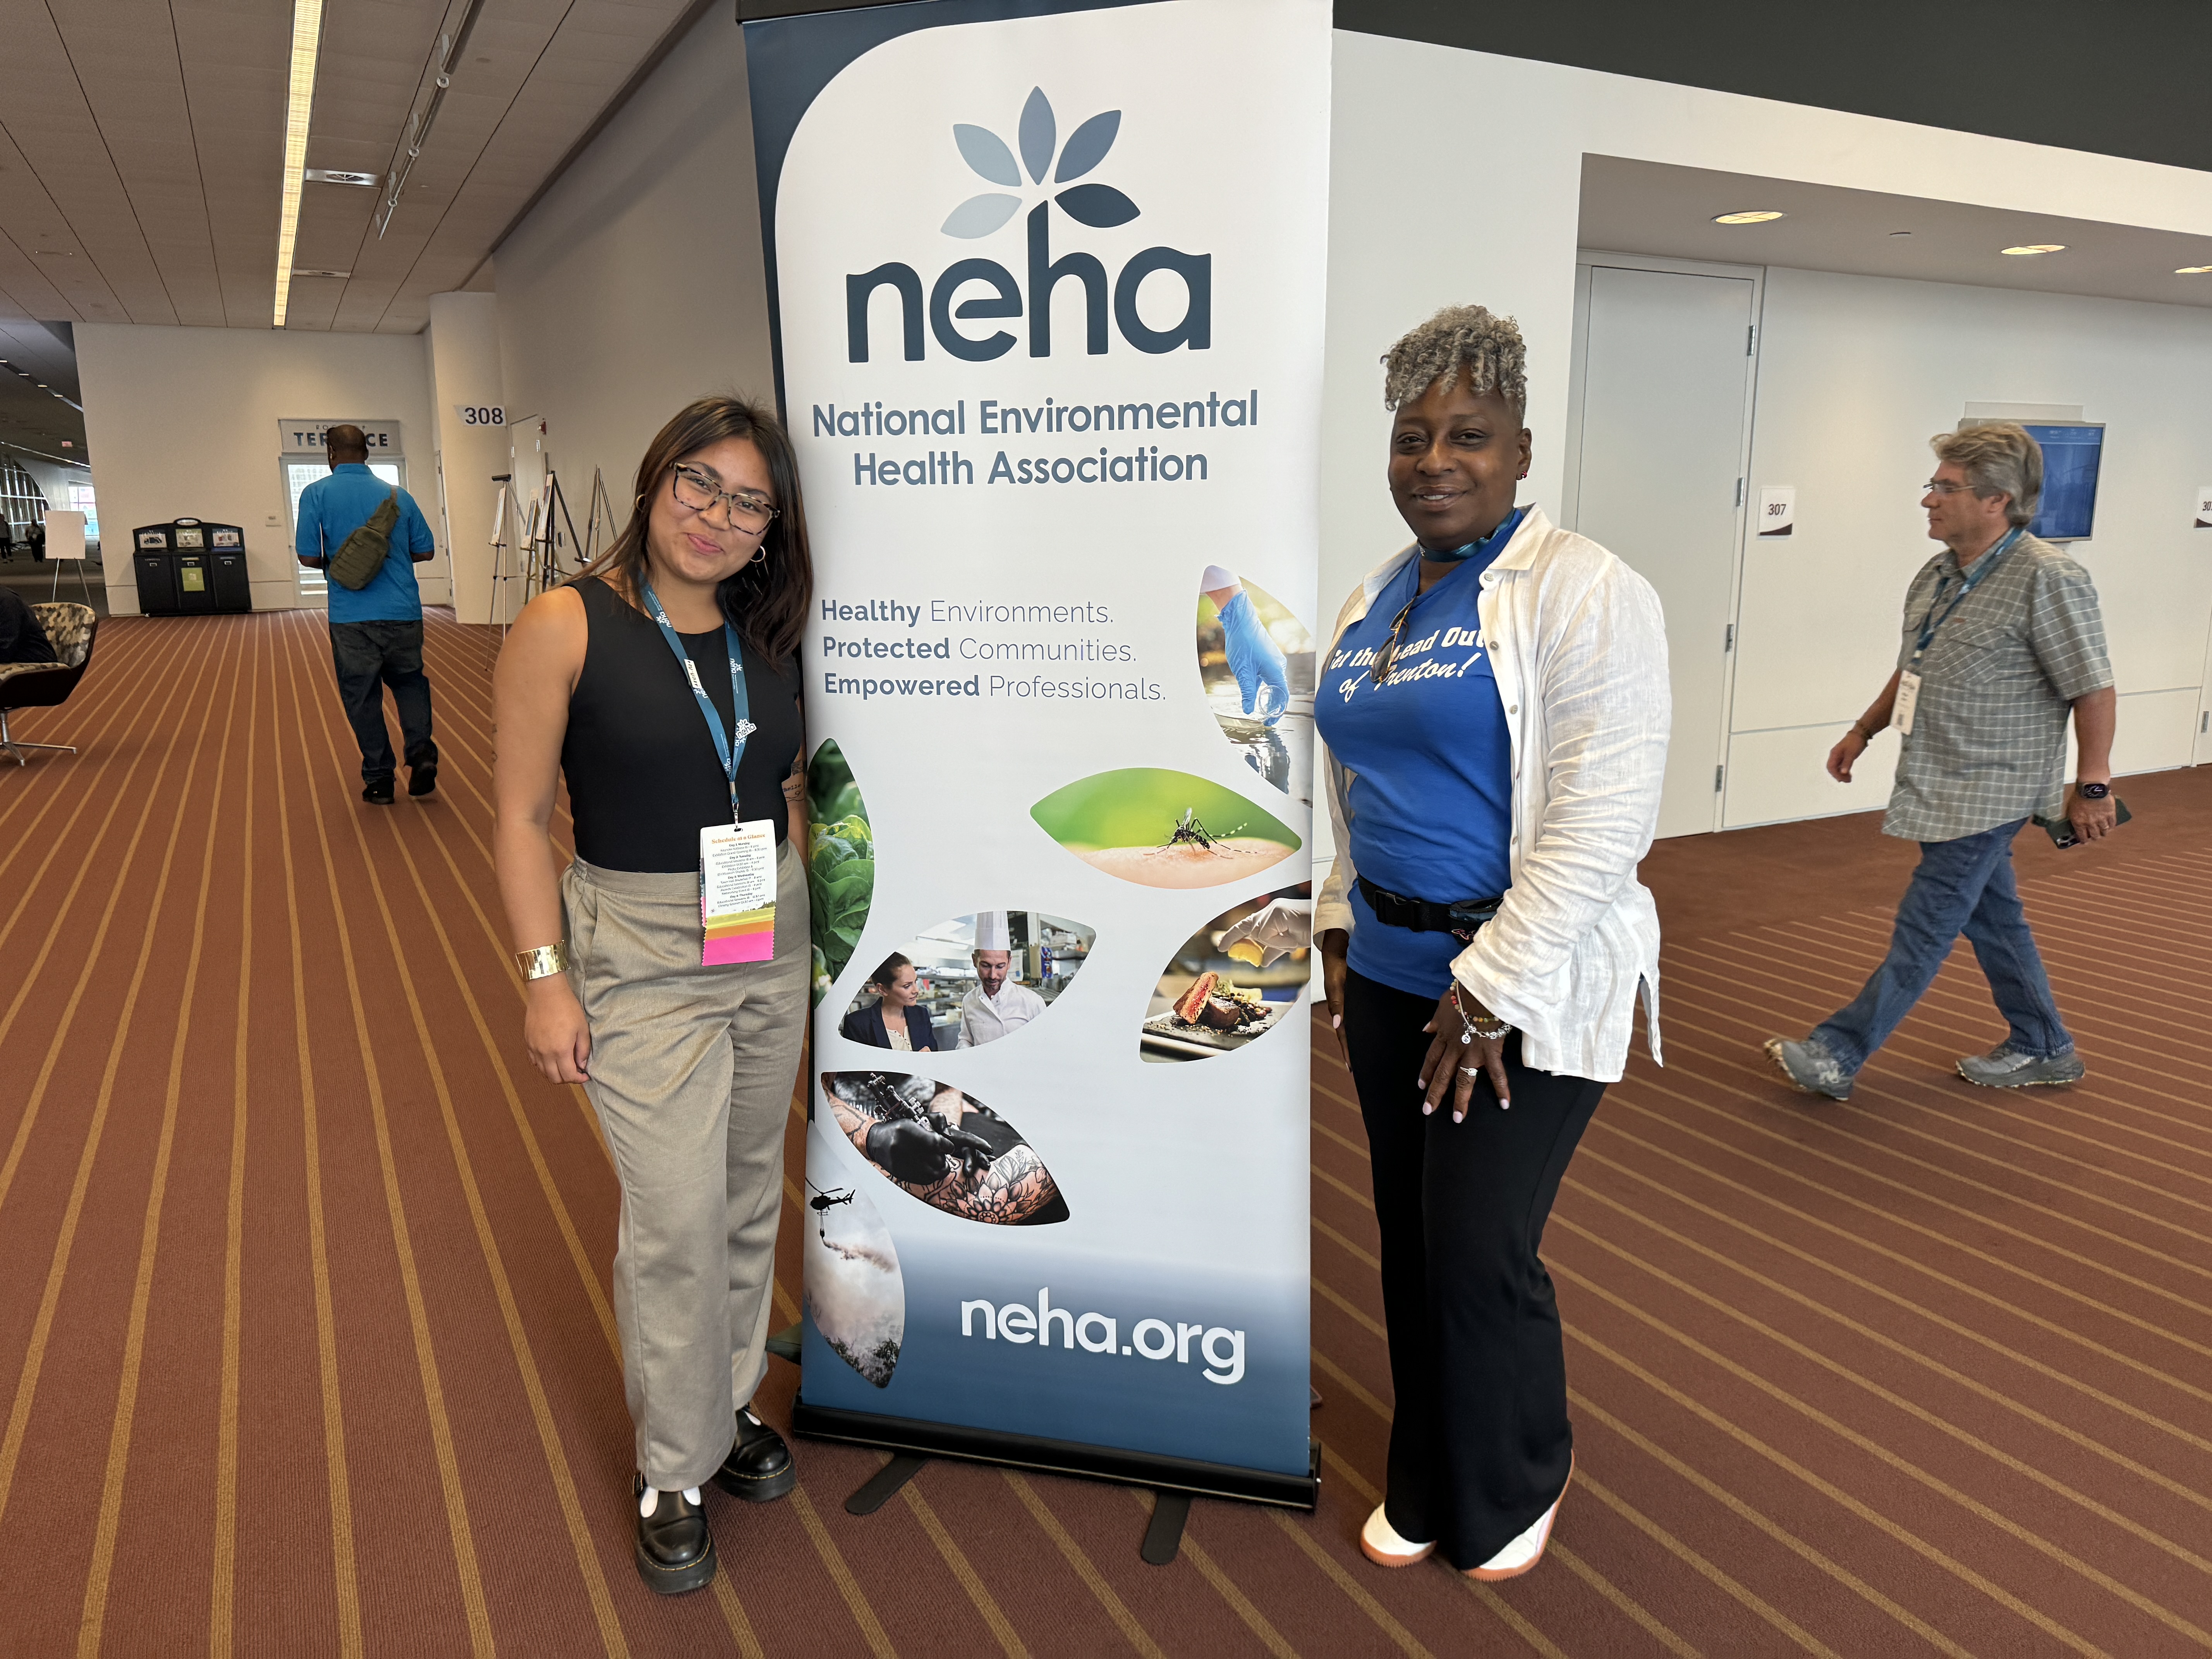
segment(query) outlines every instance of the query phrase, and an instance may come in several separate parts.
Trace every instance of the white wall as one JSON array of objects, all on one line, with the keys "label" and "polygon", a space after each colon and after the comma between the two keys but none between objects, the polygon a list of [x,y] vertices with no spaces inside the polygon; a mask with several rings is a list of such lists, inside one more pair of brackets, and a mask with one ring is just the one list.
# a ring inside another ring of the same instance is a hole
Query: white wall
[{"label": "white wall", "polygon": [[[111,609],[136,615],[137,605],[129,538],[134,526],[191,516],[244,527],[256,609],[283,609],[299,605],[288,506],[278,464],[278,422],[286,417],[388,419],[401,422],[409,488],[434,525],[436,490],[425,343],[422,337],[85,323],[75,329],[78,368],[103,532]],[[447,565],[441,561],[417,567],[426,603],[447,602]]]},{"label": "white wall", "polygon": [[506,399],[511,421],[544,420],[514,428],[516,482],[526,493],[540,479],[541,454],[553,457],[580,535],[594,468],[602,468],[619,524],[627,520],[635,470],[651,437],[682,405],[704,394],[738,392],[772,404],[774,388],[742,33],[726,8],[711,9],[497,252],[495,261]]},{"label": "white wall", "polygon": [[465,621],[512,620],[493,617],[491,526],[498,489],[493,477],[508,470],[509,442],[504,427],[471,424],[462,418],[459,405],[496,408],[503,403],[503,377],[498,335],[498,299],[491,293],[455,292],[430,295],[428,339],[439,463],[437,509],[444,514],[439,539],[450,551],[456,617]]},{"label": "white wall", "polygon": [[2083,418],[2107,423],[2094,539],[2070,546],[2097,583],[2121,700],[2116,771],[2190,764],[2212,609],[2212,533],[2191,530],[2191,490],[2212,471],[2212,312],[2195,308],[1773,269],[1767,275],[1750,483],[1797,486],[1797,529],[1788,541],[1750,542],[1742,577],[1730,764],[1743,786],[1729,792],[1725,820],[1731,826],[1878,805],[1887,789],[1889,765],[1844,791],[1822,775],[1821,759],[1894,668],[1903,588],[1933,551],[1917,503],[1933,461],[1925,440],[1955,425],[1971,402],[2081,405]]},{"label": "white wall", "polygon": [[[1582,157],[1588,153],[2180,231],[2212,226],[2212,177],[2202,173],[1340,30],[1334,57],[1329,256],[1321,587],[1316,614],[1324,624],[1364,572],[1408,538],[1387,496],[1378,358],[1395,337],[1443,304],[1474,301],[1518,319],[1528,343],[1534,461],[1522,499],[1552,506],[1559,499],[1571,357]],[[1872,693],[1857,690],[1881,646],[1838,658],[1795,707],[1807,720],[1849,719]],[[1893,454],[1910,485],[1925,477],[1925,435],[1959,419],[1956,407],[1930,420],[1934,392],[1902,394],[1883,408],[1899,430]],[[1909,532],[1888,538],[1881,581],[1870,583],[1850,628],[1886,646],[1894,636],[1897,574],[1920,544]],[[2171,639],[2130,623],[2116,629],[2125,675],[2166,676]],[[2135,581],[2116,546],[2096,556],[2118,603],[2131,608]],[[1494,143],[1483,161],[1439,168],[1435,157],[1465,155],[1469,110]],[[1961,400],[2027,399],[2031,393],[1992,388],[1958,394]],[[1793,751],[1758,758],[1777,778],[1802,763]],[[1794,602],[1778,590],[1762,599],[1763,615],[1790,615]],[[2107,394],[2077,389],[2037,400],[2081,402]],[[1839,623],[1808,600],[1796,609],[1835,629]],[[2202,480],[2186,475],[2160,487],[2181,494]],[[1981,291],[1959,289],[1960,309],[1985,301]],[[1879,402],[1883,389],[1870,374],[1863,396]],[[1750,744],[1731,763],[1754,759]]]}]

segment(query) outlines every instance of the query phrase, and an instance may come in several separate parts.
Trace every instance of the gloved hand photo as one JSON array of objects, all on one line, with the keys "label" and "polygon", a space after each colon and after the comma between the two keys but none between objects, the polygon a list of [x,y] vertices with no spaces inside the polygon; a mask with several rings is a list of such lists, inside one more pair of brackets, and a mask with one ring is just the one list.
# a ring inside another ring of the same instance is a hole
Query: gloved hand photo
[{"label": "gloved hand photo", "polygon": [[1231,958],[1265,968],[1295,950],[1310,948],[1311,903],[1308,900],[1277,899],[1223,932],[1221,948]]},{"label": "gloved hand photo", "polygon": [[932,1186],[946,1175],[945,1159],[955,1151],[948,1137],[939,1134],[926,1124],[908,1119],[872,1122],[866,1131],[865,1151],[869,1159],[896,1180],[915,1185]]},{"label": "gloved hand photo", "polygon": [[1243,714],[1253,714],[1263,685],[1273,693],[1263,706],[1266,726],[1274,727],[1286,712],[1290,695],[1285,657],[1265,628],[1249,595],[1240,589],[1219,610],[1228,664],[1242,692]]}]

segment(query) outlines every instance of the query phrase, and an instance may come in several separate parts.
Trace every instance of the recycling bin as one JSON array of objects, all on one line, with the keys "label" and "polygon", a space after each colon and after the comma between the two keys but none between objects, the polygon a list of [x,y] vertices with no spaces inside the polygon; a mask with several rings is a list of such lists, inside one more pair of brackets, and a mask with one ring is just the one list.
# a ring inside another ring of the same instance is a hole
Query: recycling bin
[{"label": "recycling bin", "polygon": [[181,518],[167,524],[143,526],[134,532],[134,563],[143,615],[203,614],[251,611],[250,578],[240,526],[206,523],[195,518]]}]

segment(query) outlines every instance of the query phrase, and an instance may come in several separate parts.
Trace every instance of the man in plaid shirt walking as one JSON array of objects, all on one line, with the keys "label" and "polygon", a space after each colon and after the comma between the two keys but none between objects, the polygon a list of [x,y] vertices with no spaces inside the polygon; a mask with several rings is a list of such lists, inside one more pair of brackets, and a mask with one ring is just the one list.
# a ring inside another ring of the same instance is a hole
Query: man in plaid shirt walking
[{"label": "man in plaid shirt walking", "polygon": [[[1771,1039],[1765,1048],[1800,1091],[1846,1100],[1856,1073],[1919,1000],[1962,932],[1972,943],[2009,1034],[1993,1051],[1956,1062],[1967,1081],[1996,1088],[2074,1083],[2087,1071],[2061,1018],[2017,893],[2010,842],[2031,816],[2068,817],[2079,840],[2099,841],[2116,827],[2109,764],[2117,701],[2095,591],[2087,572],[2063,551],[2027,533],[2042,491],[2043,459],[2035,440],[2017,424],[1988,423],[1931,440],[1939,462],[1923,501],[1931,537],[1947,546],[1916,575],[1906,598],[1899,666],[1879,696],[1830,752],[1827,771],[1843,782],[1875,732],[1894,723],[1903,745],[1883,833],[1920,842],[1923,858],[1899,908],[1889,952],[1856,1000],[1800,1040]],[[2070,787],[2063,780],[2069,708],[2079,747],[2078,778]]]}]

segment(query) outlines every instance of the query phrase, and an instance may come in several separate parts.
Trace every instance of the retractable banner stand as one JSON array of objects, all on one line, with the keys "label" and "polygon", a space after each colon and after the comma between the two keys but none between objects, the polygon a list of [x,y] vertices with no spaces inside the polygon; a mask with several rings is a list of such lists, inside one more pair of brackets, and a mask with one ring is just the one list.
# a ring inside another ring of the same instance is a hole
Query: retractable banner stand
[{"label": "retractable banner stand", "polygon": [[801,1431],[1294,1504],[1312,1504],[1317,1462],[1309,1425],[1309,971],[1317,514],[1328,125],[1329,10],[1322,0],[1181,0],[1130,5],[946,0],[745,25],[782,404],[801,459],[817,586],[805,647],[816,1012],[807,1153]]}]

